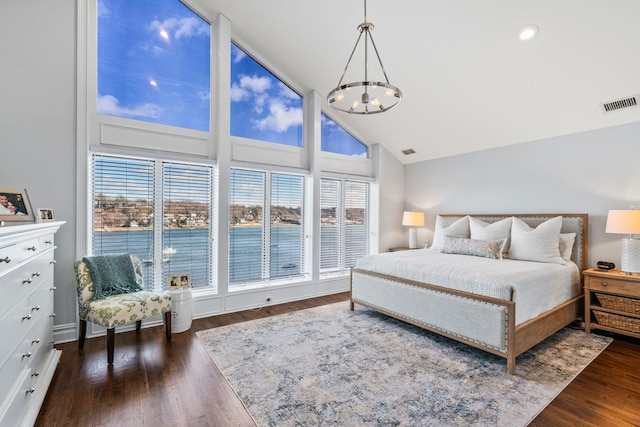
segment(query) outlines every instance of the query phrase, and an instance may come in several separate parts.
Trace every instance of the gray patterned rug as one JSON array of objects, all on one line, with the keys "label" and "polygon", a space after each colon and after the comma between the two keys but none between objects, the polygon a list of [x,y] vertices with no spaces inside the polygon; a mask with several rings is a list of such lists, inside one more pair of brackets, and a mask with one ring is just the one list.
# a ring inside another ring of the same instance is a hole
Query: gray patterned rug
[{"label": "gray patterned rug", "polygon": [[259,426],[517,426],[527,425],[581,371],[608,345],[611,339],[566,328],[517,358],[516,376],[506,374],[506,360],[360,307],[354,312],[349,311],[347,301],[252,321],[201,331],[197,335]]}]

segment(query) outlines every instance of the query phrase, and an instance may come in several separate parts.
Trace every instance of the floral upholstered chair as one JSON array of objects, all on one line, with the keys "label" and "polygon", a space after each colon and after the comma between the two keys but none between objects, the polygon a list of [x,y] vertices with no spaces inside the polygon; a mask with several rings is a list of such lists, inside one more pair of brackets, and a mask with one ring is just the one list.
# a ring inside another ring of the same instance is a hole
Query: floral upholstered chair
[{"label": "floral upholstered chair", "polygon": [[[131,288],[121,293],[122,289],[117,288],[101,292],[105,295],[96,297],[96,293],[100,293],[92,276],[89,262],[93,262],[86,257],[74,263],[77,286],[77,290],[79,309],[79,331],[78,348],[83,350],[86,333],[87,321],[105,327],[107,331],[108,364],[112,364],[114,359],[114,349],[115,327],[136,322],[136,329],[140,330],[142,320],[156,315],[163,314],[167,342],[171,342],[171,301],[169,296],[158,292],[144,291],[142,267],[138,258],[130,255],[125,255],[131,259],[133,271],[128,273],[133,281]],[[124,269],[128,269],[125,261]]]}]

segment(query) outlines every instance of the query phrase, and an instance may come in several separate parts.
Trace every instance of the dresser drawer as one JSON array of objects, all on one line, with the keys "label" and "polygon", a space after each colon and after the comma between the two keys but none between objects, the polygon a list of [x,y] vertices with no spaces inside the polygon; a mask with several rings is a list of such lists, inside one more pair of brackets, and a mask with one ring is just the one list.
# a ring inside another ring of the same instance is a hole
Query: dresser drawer
[{"label": "dresser drawer", "polygon": [[8,273],[4,276],[0,278],[0,294],[4,296],[0,300],[0,317],[20,300],[30,294],[36,289],[46,280],[52,281],[53,271],[53,252],[48,252],[37,258],[32,262]]},{"label": "dresser drawer", "polygon": [[53,338],[52,329],[53,331],[53,318],[51,317],[52,309],[52,303],[43,308],[40,316],[29,330],[25,337],[23,347],[27,350],[29,366],[34,373],[42,371],[42,364],[52,346],[51,342]]},{"label": "dresser drawer", "polygon": [[3,317],[0,320],[0,343],[2,343],[2,349],[0,352],[0,366],[4,363],[7,358],[14,350],[18,345],[22,343],[26,334],[29,329],[35,322],[31,322],[32,316],[30,317],[26,299],[15,306]]},{"label": "dresser drawer", "polygon": [[38,237],[34,237],[26,240],[24,240],[9,244],[0,248],[0,274],[4,273],[28,258],[43,250],[43,246]]},{"label": "dresser drawer", "polygon": [[588,286],[591,291],[600,291],[614,293],[619,293],[630,296],[635,296],[640,297],[640,283],[628,281],[616,278],[596,277],[589,277],[589,282]]},{"label": "dresser drawer", "polygon": [[22,426],[21,421],[26,408],[30,399],[32,393],[31,384],[31,378],[30,371],[27,369],[22,371],[21,375],[18,377],[18,381],[14,383],[16,386],[7,398],[8,401],[3,413],[0,413],[0,425],[5,426]]},{"label": "dresser drawer", "polygon": [[23,370],[28,368],[29,364],[29,358],[23,356],[28,352],[28,348],[23,341],[20,346],[12,350],[6,362],[0,368],[0,408],[2,408],[2,401],[9,396],[9,393],[14,386],[14,383],[19,373]]}]

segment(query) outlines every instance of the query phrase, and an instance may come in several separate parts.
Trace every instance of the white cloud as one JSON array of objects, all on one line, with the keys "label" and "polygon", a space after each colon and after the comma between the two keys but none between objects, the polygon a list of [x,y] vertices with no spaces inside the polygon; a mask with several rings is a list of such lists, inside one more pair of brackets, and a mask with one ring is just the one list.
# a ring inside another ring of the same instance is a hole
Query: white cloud
[{"label": "white cloud", "polygon": [[285,98],[297,100],[301,99],[300,98],[300,96],[289,87],[285,84],[281,82],[278,83],[279,91],[279,95]]},{"label": "white cloud", "polygon": [[280,133],[285,132],[291,127],[302,124],[302,120],[303,116],[301,108],[289,108],[280,101],[274,101],[270,103],[269,110],[269,115],[265,118],[255,122],[258,129],[263,130],[272,130]]},{"label": "white cloud", "polygon": [[271,80],[267,77],[258,77],[255,75],[251,77],[242,75],[240,78],[240,86],[245,89],[251,90],[253,92],[264,92],[268,90],[271,86]]},{"label": "white cloud", "polygon": [[101,114],[105,114],[123,117],[136,117],[159,118],[163,110],[161,107],[151,103],[147,103],[132,107],[127,107],[121,106],[119,100],[115,97],[111,95],[106,95],[102,96],[98,96],[97,103],[97,112]]},{"label": "white cloud", "polygon": [[208,35],[208,24],[196,17],[189,17],[180,19],[170,18],[161,22],[157,20],[152,21],[148,28],[152,31],[156,31],[160,32],[164,30],[166,32],[173,35],[176,40],[183,38],[197,37],[203,35]]},{"label": "white cloud", "polygon": [[233,54],[236,56],[232,59],[234,63],[238,63],[248,56],[247,55],[243,50],[237,48],[236,49],[232,49],[232,54]]},{"label": "white cloud", "polygon": [[250,96],[250,92],[245,89],[239,86],[239,85],[235,83],[231,85],[230,95],[231,101],[236,102],[238,102],[249,98]]},{"label": "white cloud", "polygon": [[255,75],[251,77],[242,75],[240,78],[239,84],[234,82],[231,87],[230,97],[233,102],[237,102],[247,100],[254,96],[255,98],[255,107],[260,108],[264,103],[267,96],[266,92],[271,86],[271,82],[269,78],[265,77],[260,78]]},{"label": "white cloud", "polygon": [[97,14],[99,17],[108,16],[111,14],[110,10],[105,6],[103,1],[101,0],[99,2],[98,0],[97,10]]}]

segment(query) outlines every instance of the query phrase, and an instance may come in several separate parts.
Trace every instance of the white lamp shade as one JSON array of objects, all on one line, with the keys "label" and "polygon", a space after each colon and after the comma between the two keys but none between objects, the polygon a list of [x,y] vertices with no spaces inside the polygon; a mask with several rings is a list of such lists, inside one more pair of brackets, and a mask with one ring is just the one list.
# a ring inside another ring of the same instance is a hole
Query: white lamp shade
[{"label": "white lamp shade", "polygon": [[621,234],[640,234],[640,210],[609,210],[607,218],[606,229],[606,233]]},{"label": "white lamp shade", "polygon": [[635,274],[640,273],[640,240],[636,240],[631,238],[633,234],[640,234],[640,210],[610,210],[607,217],[606,232],[616,234],[626,234],[630,237],[622,240],[622,246],[620,270],[626,273]]},{"label": "white lamp shade", "polygon": [[424,212],[405,211],[403,215],[402,226],[424,226]]}]

